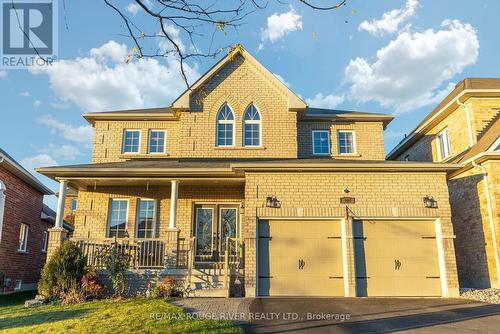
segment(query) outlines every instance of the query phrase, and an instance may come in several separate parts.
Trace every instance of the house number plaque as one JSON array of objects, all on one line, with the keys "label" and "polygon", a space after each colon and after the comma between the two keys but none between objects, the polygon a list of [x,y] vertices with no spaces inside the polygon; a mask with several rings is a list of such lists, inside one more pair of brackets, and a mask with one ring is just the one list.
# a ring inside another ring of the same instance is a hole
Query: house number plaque
[{"label": "house number plaque", "polygon": [[353,197],[340,197],[340,204],[355,204],[355,198]]}]

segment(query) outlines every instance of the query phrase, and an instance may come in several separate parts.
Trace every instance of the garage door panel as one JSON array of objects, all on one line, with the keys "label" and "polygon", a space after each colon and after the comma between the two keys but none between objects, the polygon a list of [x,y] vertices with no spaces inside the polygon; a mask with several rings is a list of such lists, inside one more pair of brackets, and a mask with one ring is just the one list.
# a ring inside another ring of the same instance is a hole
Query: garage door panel
[{"label": "garage door panel", "polygon": [[392,296],[405,297],[441,296],[441,292],[439,279],[431,278],[411,277],[369,277],[368,279],[364,279],[361,285],[366,287],[366,295],[371,296]]},{"label": "garage door panel", "polygon": [[357,293],[361,296],[432,296],[441,295],[440,280],[435,278],[439,276],[439,262],[437,254],[437,246],[435,236],[435,223],[431,221],[355,221],[353,227],[355,254]]},{"label": "garage door panel", "polygon": [[340,221],[266,220],[259,223],[259,284],[259,295],[286,296],[343,296],[343,271],[342,248],[340,236]]},{"label": "garage door panel", "polygon": [[318,280],[316,276],[307,276],[295,278],[294,277],[280,276],[278,277],[273,277],[268,280],[268,293],[265,295],[265,288],[258,290],[263,293],[260,295],[279,296],[325,296],[325,291],[343,291],[343,279],[324,279]]}]

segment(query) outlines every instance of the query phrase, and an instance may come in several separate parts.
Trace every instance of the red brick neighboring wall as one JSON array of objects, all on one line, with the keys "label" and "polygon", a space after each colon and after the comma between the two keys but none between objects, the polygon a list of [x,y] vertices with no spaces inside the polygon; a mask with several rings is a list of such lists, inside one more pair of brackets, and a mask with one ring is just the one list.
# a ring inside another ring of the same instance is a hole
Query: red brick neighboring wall
[{"label": "red brick neighboring wall", "polygon": [[[6,193],[2,235],[0,243],[0,272],[10,279],[10,285],[4,289],[0,289],[0,293],[13,291],[16,280],[22,280],[22,284],[26,287],[37,283],[40,277],[40,273],[46,259],[46,254],[42,252],[43,232],[50,228],[52,224],[44,222],[40,219],[42,208],[43,194],[36,190],[13,174],[0,165],[0,178],[7,187]],[[27,247],[27,253],[22,253],[18,252],[21,222],[29,225],[29,229]]]}]

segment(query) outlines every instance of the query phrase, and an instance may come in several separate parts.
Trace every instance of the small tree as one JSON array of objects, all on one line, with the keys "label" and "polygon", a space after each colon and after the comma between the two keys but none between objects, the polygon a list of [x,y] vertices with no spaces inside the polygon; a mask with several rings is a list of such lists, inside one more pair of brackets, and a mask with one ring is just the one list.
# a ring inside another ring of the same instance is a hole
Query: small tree
[{"label": "small tree", "polygon": [[120,249],[115,245],[114,245],[106,251],[104,253],[102,256],[102,261],[110,277],[115,295],[116,296],[121,296],[125,289],[125,273],[129,266],[129,256],[120,251]]},{"label": "small tree", "polygon": [[64,294],[68,292],[74,282],[80,282],[85,272],[87,259],[86,258],[79,247],[74,243],[70,241],[65,241],[54,253],[43,268],[40,281],[38,285],[38,290],[40,294],[50,299],[61,298]]}]

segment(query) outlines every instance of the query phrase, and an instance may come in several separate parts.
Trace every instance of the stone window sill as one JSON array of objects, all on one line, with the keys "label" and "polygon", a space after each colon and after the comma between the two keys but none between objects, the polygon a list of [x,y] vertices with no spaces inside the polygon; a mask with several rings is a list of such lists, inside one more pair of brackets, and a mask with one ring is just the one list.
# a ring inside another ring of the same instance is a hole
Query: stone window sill
[{"label": "stone window sill", "polygon": [[336,154],[331,156],[334,158],[345,157],[361,157],[361,154]]},{"label": "stone window sill", "polygon": [[150,158],[150,159],[166,157],[170,157],[170,154],[166,153],[152,153],[150,154],[120,154],[118,157],[122,159],[146,159]]},{"label": "stone window sill", "polygon": [[244,146],[232,147],[234,146],[226,147],[216,146],[212,148],[216,150],[265,150],[268,148],[266,147],[260,146],[258,147]]}]

